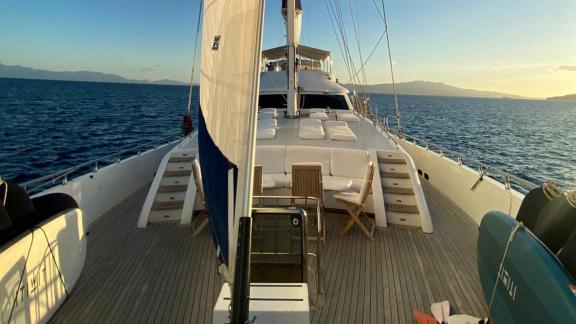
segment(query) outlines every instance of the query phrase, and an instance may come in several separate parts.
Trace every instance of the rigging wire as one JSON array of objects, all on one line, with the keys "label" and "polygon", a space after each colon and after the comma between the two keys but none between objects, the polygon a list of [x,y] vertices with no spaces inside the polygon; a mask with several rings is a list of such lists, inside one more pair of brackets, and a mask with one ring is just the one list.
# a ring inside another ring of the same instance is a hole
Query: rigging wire
[{"label": "rigging wire", "polygon": [[387,20],[385,7],[384,4],[384,0],[381,0],[382,6],[382,14],[384,21],[384,30],[386,35],[386,39],[388,52],[389,63],[391,76],[392,86],[393,91],[394,105],[395,112],[397,125],[397,129],[398,133],[401,133],[400,115],[397,97],[397,93],[395,83],[393,64],[390,46]]},{"label": "rigging wire", "polygon": [[190,114],[192,101],[193,87],[194,76],[195,72],[196,58],[198,41],[203,10],[203,0],[200,0],[198,15],[196,30],[196,34],[194,44],[193,54],[192,61],[192,66],[190,84],[188,99],[187,109],[187,113]]}]

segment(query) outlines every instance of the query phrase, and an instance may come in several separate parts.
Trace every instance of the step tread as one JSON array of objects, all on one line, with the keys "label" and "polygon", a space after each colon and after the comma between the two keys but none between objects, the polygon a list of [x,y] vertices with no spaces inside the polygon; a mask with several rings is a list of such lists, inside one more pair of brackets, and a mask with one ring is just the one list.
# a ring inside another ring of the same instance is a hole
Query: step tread
[{"label": "step tread", "polygon": [[190,176],[192,172],[192,170],[167,170],[164,172],[164,176],[167,177],[177,177],[186,176]]},{"label": "step tread", "polygon": [[411,176],[407,173],[397,172],[389,172],[383,171],[385,172],[381,172],[381,176],[385,178],[394,178],[405,179],[409,179],[410,177]]},{"label": "step tread", "polygon": [[391,212],[405,213],[412,214],[418,214],[419,212],[418,207],[415,205],[396,204],[392,203],[386,203],[385,205],[386,211]]},{"label": "step tread", "polygon": [[159,192],[185,192],[187,189],[187,185],[181,184],[177,184],[179,185],[163,185],[159,186],[158,191]]},{"label": "step tread", "polygon": [[406,195],[414,195],[414,192],[412,188],[392,187],[388,186],[384,186],[382,187],[383,193],[393,194]]},{"label": "step tread", "polygon": [[182,209],[184,204],[184,201],[155,201],[152,207],[152,210],[167,210],[178,209]]},{"label": "step tread", "polygon": [[170,156],[169,162],[175,163],[178,162],[191,162],[195,159],[194,158],[193,156],[187,157],[189,156],[172,156],[171,158]]},{"label": "step tread", "polygon": [[378,161],[379,163],[388,164],[407,164],[405,160],[401,158],[379,158]]}]

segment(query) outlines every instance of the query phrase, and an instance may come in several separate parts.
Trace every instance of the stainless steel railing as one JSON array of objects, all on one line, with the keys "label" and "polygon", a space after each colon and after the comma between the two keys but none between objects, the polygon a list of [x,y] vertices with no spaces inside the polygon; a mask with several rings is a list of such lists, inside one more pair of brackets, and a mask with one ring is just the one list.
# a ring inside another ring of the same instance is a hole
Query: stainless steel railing
[{"label": "stainless steel railing", "polygon": [[372,114],[375,118],[372,119],[365,115],[367,119],[371,120],[373,124],[381,129],[391,139],[398,145],[400,141],[410,142],[427,150],[439,154],[441,157],[450,159],[456,162],[461,166],[466,166],[479,171],[479,178],[477,183],[472,186],[471,190],[474,190],[478,183],[482,180],[485,175],[503,184],[507,190],[512,188],[520,192],[525,193],[540,186],[532,182],[513,175],[509,173],[475,159],[467,157],[463,154],[447,148],[441,145],[402,133],[396,132],[388,126],[387,118]]},{"label": "stainless steel railing", "polygon": [[103,166],[118,163],[124,159],[139,155],[148,150],[156,149],[160,146],[181,140],[182,136],[175,133],[165,137],[155,139],[149,142],[122,150],[109,155],[97,158],[51,174],[19,184],[30,194],[34,194],[59,184],[66,184],[71,178],[80,176],[91,172],[95,172]]}]

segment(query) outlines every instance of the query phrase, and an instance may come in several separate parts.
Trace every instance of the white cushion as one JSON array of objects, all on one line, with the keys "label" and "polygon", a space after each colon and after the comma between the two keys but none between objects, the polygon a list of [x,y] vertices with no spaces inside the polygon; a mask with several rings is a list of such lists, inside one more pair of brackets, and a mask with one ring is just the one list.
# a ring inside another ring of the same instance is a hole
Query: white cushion
[{"label": "white cushion", "polygon": [[257,123],[259,128],[262,127],[277,127],[277,120],[275,119],[262,119],[257,121],[259,122]]},{"label": "white cushion", "polygon": [[[301,125],[299,129],[298,136],[300,139],[317,140],[324,139],[325,137],[325,133],[323,127],[320,125],[315,125],[317,126],[311,125]],[[313,120],[316,121],[320,122],[320,120]]]},{"label": "white cushion", "polygon": [[344,112],[337,112],[336,115],[336,119],[340,121],[354,122],[358,122],[359,120],[360,119],[356,116],[350,111],[346,111]]},{"label": "white cushion", "polygon": [[323,120],[327,120],[329,118],[327,114],[324,112],[312,112],[310,115],[309,119]]},{"label": "white cushion", "polygon": [[262,179],[262,188],[267,189],[276,187],[276,183],[273,177],[268,174],[263,174]]},{"label": "white cushion", "polygon": [[272,174],[267,174],[263,175],[263,179],[265,176],[270,179],[274,181],[275,185],[275,188],[282,188],[289,187],[289,186],[291,182],[291,175],[287,175],[283,173],[276,173]]},{"label": "white cushion", "polygon": [[292,164],[299,163],[312,163],[316,162],[321,163],[322,175],[330,175],[330,150],[322,148],[316,147],[294,146],[286,146],[286,150],[285,173],[292,173]]},{"label": "white cushion", "polygon": [[[351,181],[351,183],[348,189],[350,189],[347,191],[351,191],[360,192],[360,191],[365,180],[364,178],[355,178],[347,177],[333,176],[330,178],[332,181],[341,182],[339,183]],[[339,190],[342,191],[346,191],[344,190]]]},{"label": "white cushion", "polygon": [[366,168],[369,160],[367,151],[350,149],[337,148],[337,149],[330,149],[331,173],[333,176],[337,176],[349,178],[359,178],[363,179],[365,176]]},{"label": "white cushion", "polygon": [[332,140],[343,141],[355,141],[358,139],[357,138],[353,132],[346,126],[328,126],[330,127],[326,127],[326,132],[328,133],[328,137]]},{"label": "white cushion", "polygon": [[285,147],[277,145],[268,145],[260,146],[260,145],[256,147],[256,157],[255,161],[257,165],[262,165],[264,174],[284,174],[285,164]]},{"label": "white cushion", "polygon": [[326,111],[326,109],[322,108],[311,108],[309,109],[310,113],[313,113],[318,112],[325,113]]},{"label": "white cushion", "polygon": [[275,108],[262,108],[259,113],[262,114],[272,114],[276,116],[277,114],[277,109]]},{"label": "white cushion", "polygon": [[339,199],[350,202],[356,204],[360,204],[360,194],[355,192],[342,192],[337,194],[336,195],[335,193],[334,198]]},{"label": "white cushion", "polygon": [[323,188],[324,190],[333,191],[346,191],[351,187],[352,183],[353,182],[349,179],[340,177],[324,176],[323,177]]},{"label": "white cushion", "polygon": [[275,113],[262,113],[258,114],[258,120],[265,119],[273,119],[277,116],[276,115]]},{"label": "white cushion", "polygon": [[260,126],[257,130],[257,140],[268,140],[275,139],[276,135],[276,128],[274,127],[270,127],[260,128]]}]

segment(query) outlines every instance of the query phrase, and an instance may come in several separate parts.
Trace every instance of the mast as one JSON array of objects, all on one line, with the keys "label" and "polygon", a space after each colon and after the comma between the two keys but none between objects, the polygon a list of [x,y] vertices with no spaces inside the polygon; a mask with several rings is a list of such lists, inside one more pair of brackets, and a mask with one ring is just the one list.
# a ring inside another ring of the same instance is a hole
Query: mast
[{"label": "mast", "polygon": [[299,42],[300,32],[301,16],[302,12],[301,5],[299,0],[284,0],[283,3],[282,13],[286,21],[287,43],[287,57],[288,61],[287,68],[288,77],[287,94],[287,115],[289,118],[293,118],[297,115],[298,91],[298,78],[296,62],[296,55]]}]

